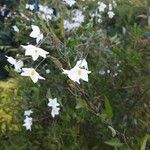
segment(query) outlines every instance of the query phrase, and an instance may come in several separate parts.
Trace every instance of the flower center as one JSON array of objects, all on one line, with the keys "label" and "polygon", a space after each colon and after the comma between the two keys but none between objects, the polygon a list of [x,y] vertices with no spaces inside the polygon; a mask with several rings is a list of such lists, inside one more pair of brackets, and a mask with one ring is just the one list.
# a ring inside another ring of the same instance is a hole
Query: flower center
[{"label": "flower center", "polygon": [[31,72],[31,76],[34,76],[35,75],[35,71],[33,69]]},{"label": "flower center", "polygon": [[38,53],[39,50],[37,48],[34,50],[36,54],[37,53]]},{"label": "flower center", "polygon": [[81,69],[78,69],[77,73],[80,77],[82,73]]}]

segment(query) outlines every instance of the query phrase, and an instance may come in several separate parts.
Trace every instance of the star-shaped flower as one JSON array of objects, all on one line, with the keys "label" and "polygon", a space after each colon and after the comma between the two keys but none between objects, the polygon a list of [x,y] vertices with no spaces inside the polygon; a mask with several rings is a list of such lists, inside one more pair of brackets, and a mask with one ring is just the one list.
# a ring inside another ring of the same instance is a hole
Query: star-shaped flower
[{"label": "star-shaped flower", "polygon": [[89,74],[92,72],[85,69],[81,69],[80,67],[76,66],[75,67],[69,70],[63,70],[63,73],[68,75],[69,78],[75,82],[79,83],[80,85],[80,81],[79,80],[81,79],[87,82],[88,82],[88,74]]},{"label": "star-shaped flower", "polygon": [[26,128],[26,130],[30,130],[31,131],[32,122],[32,118],[27,116],[25,117],[27,118],[25,118],[23,126],[27,127]]},{"label": "star-shaped flower", "polygon": [[99,7],[98,5],[99,12],[104,12],[105,8],[107,7],[105,3],[101,2],[98,2]]},{"label": "star-shaped flower", "polygon": [[23,76],[29,76],[35,84],[38,80],[38,79],[42,79],[45,80],[45,78],[44,78],[37,73],[34,68],[22,68],[23,72],[20,74]]},{"label": "star-shaped flower", "polygon": [[114,17],[115,15],[116,14],[112,11],[110,11],[106,14],[108,14],[108,16],[110,19]]},{"label": "star-shaped flower", "polygon": [[15,71],[17,72],[21,72],[21,69],[23,66],[24,65],[22,60],[18,60],[18,61],[12,57],[5,56],[7,57],[7,61],[15,67]]},{"label": "star-shaped flower", "polygon": [[24,113],[25,116],[29,116],[34,112],[31,110],[26,110]]},{"label": "star-shaped flower", "polygon": [[58,115],[59,113],[60,107],[59,109],[60,104],[57,102],[57,98],[51,99],[50,97],[49,100],[48,106],[52,108],[51,113],[51,114],[54,119],[55,115]]},{"label": "star-shaped flower", "polygon": [[58,107],[54,107],[56,108],[52,108],[51,114],[54,119],[55,115],[58,115],[59,113],[60,108]]},{"label": "star-shaped flower", "polygon": [[49,100],[48,106],[54,108],[58,107],[59,106],[61,105],[57,102],[57,98],[51,99],[50,97]]},{"label": "star-shaped flower", "polygon": [[25,56],[29,56],[27,55],[32,56],[32,58],[34,61],[38,59],[39,55],[40,56],[44,58],[46,58],[46,54],[48,54],[50,53],[46,51],[41,48],[31,45],[23,46],[22,44],[22,46],[26,51],[25,52]]},{"label": "star-shaped flower", "polygon": [[42,34],[39,27],[35,25],[31,25],[32,30],[34,30],[30,33],[30,37],[35,38],[36,38],[36,43],[40,43],[38,42],[43,39],[43,32]]}]

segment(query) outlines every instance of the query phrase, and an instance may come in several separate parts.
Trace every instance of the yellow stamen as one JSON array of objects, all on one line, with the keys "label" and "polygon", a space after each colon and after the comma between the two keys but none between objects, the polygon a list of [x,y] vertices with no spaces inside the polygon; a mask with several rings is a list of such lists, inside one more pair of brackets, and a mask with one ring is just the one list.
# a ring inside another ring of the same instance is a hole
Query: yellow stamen
[{"label": "yellow stamen", "polygon": [[77,73],[80,77],[82,73],[81,69],[78,69]]},{"label": "yellow stamen", "polygon": [[36,52],[34,53],[39,53],[37,52],[39,51],[37,47],[34,51]]},{"label": "yellow stamen", "polygon": [[31,76],[34,76],[35,74],[35,70],[32,70],[31,72]]}]

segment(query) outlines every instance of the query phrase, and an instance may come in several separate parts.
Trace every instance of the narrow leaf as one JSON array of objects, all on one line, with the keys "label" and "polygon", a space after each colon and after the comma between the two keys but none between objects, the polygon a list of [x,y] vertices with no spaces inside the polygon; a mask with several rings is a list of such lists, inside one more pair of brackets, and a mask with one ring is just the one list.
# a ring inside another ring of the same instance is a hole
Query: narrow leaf
[{"label": "narrow leaf", "polygon": [[142,141],[141,145],[141,149],[139,150],[146,150],[146,145],[149,135],[145,135],[145,136]]},{"label": "narrow leaf", "polygon": [[113,115],[113,113],[111,105],[107,97],[105,97],[105,112],[107,116],[108,119],[112,119]]},{"label": "narrow leaf", "polygon": [[104,142],[107,144],[114,147],[122,147],[123,145],[124,144],[120,142],[119,139],[115,138],[116,139],[111,139],[111,140]]}]

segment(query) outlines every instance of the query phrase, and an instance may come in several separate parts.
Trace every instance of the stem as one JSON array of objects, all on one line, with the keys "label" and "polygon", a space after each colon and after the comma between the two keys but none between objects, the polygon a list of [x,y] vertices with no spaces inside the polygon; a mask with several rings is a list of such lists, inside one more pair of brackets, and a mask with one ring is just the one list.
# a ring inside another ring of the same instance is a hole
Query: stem
[{"label": "stem", "polygon": [[40,66],[45,59],[45,57],[43,60],[39,62],[39,63],[35,68],[35,70]]}]

